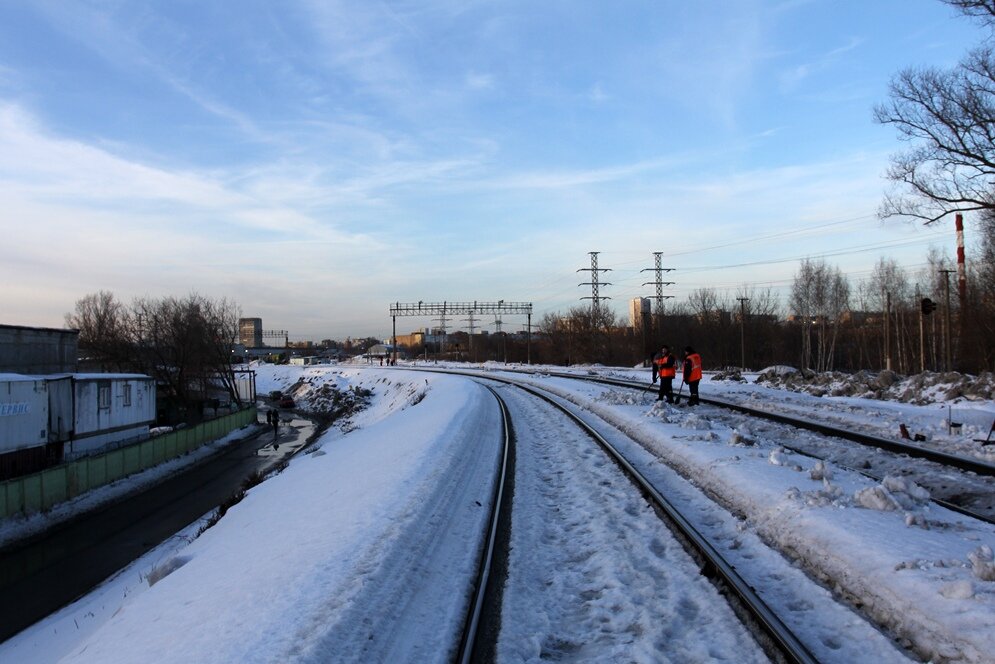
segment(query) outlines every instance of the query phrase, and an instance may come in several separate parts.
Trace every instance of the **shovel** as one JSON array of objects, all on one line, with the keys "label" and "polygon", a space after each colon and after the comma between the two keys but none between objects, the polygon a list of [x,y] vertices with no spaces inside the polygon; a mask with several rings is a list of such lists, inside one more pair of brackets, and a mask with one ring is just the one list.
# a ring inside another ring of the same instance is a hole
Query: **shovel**
[{"label": "shovel", "polygon": [[678,405],[680,404],[681,394],[684,384],[684,383],[683,379],[678,392],[674,397],[674,405]]},{"label": "shovel", "polygon": [[993,432],[995,434],[995,422],[994,420],[992,426],[986,438],[984,439],[974,439],[975,442],[980,442],[984,446],[995,444],[995,440],[991,440]]}]

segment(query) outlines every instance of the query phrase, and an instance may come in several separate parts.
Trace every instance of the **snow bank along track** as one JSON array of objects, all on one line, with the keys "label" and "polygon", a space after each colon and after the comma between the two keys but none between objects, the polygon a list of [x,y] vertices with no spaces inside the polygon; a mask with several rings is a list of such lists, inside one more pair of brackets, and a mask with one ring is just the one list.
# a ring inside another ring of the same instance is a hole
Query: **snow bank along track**
[{"label": "snow bank along track", "polygon": [[[848,440],[869,447],[921,459],[963,471],[972,472],[982,476],[995,477],[995,466],[984,462],[862,433],[808,420],[800,419],[725,401],[720,399],[701,397],[699,402],[741,413],[749,416],[767,420],[832,437]],[[656,388],[647,386],[641,382],[596,376],[544,371],[543,375],[597,383],[647,392],[656,393]],[[990,523],[995,523],[995,518],[969,509],[948,501],[932,497],[931,502],[966,516]],[[812,457],[812,453],[783,444],[794,452]],[[882,479],[857,468],[850,469],[878,480]]]},{"label": "snow bank along track", "polygon": [[[976,473],[980,475],[995,476],[995,465],[972,459],[949,454],[934,450],[816,422],[791,417],[768,411],[756,409],[718,399],[701,396],[700,402],[732,410],[756,417],[790,425],[794,427],[856,442],[860,444],[931,461],[947,466]],[[554,372],[545,375],[606,384],[621,387],[631,388],[649,392],[656,392],[656,387],[647,387],[645,383],[609,378]]]},{"label": "snow bank along track", "polygon": [[[774,661],[791,662],[818,662],[807,648],[758,595],[754,590],[677,508],[672,505],[661,493],[632,466],[614,446],[585,422],[555,400],[532,387],[504,378],[477,375],[473,377],[514,386],[556,408],[600,446],[642,493],[692,556],[698,563],[702,573],[717,586],[744,623],[756,636],[761,646]],[[477,578],[458,658],[460,662],[475,661],[478,657],[474,647],[477,632],[480,627],[480,611],[486,602],[487,582],[493,556],[494,540],[497,532],[502,492],[506,476],[507,460],[501,466],[501,479],[495,492],[491,523],[481,558],[480,574]],[[505,460],[510,444],[509,433],[512,429],[508,418],[507,409],[498,395],[492,390],[501,405],[505,423]],[[456,371],[439,370],[440,373],[466,374]]]}]

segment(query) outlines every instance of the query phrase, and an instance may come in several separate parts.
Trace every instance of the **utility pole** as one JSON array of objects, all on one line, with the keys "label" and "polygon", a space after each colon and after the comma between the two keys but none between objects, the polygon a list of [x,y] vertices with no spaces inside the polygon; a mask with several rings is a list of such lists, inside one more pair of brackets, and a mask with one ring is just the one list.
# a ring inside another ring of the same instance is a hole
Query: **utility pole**
[{"label": "utility pole", "polygon": [[662,268],[662,258],[663,252],[653,252],[654,260],[654,268],[647,268],[640,271],[641,272],[651,271],[655,272],[655,281],[642,283],[643,286],[651,285],[655,286],[656,291],[655,300],[656,305],[654,315],[655,321],[655,330],[658,338],[656,339],[657,345],[663,342],[662,326],[663,314],[663,300],[672,298],[674,296],[663,296],[663,287],[674,285],[674,282],[664,282],[662,279],[663,272],[670,272],[675,268]]},{"label": "utility pole", "polygon": [[891,364],[890,331],[891,301],[891,295],[890,291],[886,291],[886,307],[884,321],[884,343],[885,365],[885,369],[889,371],[891,370]]},{"label": "utility pole", "polygon": [[396,365],[397,357],[396,325],[396,314],[392,316],[392,364]]},{"label": "utility pole", "polygon": [[445,345],[447,330],[447,324],[448,320],[445,304],[445,302],[439,317],[433,320],[439,321],[441,333],[440,344],[438,358],[444,359]]},{"label": "utility pole", "polygon": [[[599,279],[600,273],[610,271],[610,269],[598,268],[598,252],[589,252],[591,259],[591,267],[577,270],[579,272],[588,270],[591,274],[591,281],[579,284],[579,286],[590,285],[592,289],[592,296],[580,299],[591,299],[591,326],[595,340],[599,339],[600,323],[602,319],[601,299],[612,299],[606,296],[600,296],[598,288],[602,285],[612,285],[608,282],[600,283]],[[607,347],[610,356],[610,333],[605,328],[602,348]],[[595,357],[602,354],[595,343]],[[595,361],[607,361],[601,357]]]},{"label": "utility pole", "polygon": [[531,312],[527,314],[527,365],[531,366]]},{"label": "utility pole", "polygon": [[654,350],[649,344],[651,335],[650,330],[650,304],[648,299],[644,298],[639,298],[640,308],[639,319],[642,338],[642,347],[645,355],[644,366],[648,367],[654,354]]},{"label": "utility pole", "polygon": [[607,296],[602,297],[599,293],[600,286],[605,285],[611,285],[610,281],[602,283],[598,280],[601,272],[611,271],[609,268],[598,268],[598,254],[601,252],[589,252],[591,259],[591,267],[578,269],[577,272],[588,271],[591,273],[591,281],[578,284],[578,286],[590,285],[592,290],[592,295],[589,297],[582,297],[581,300],[588,299],[592,300],[592,313],[597,313],[600,308],[600,300],[605,299],[612,299]]},{"label": "utility pole", "polygon": [[502,333],[502,329],[503,321],[498,317],[500,316],[495,315],[495,327],[497,335],[501,335],[502,339],[502,348],[503,360],[506,365],[507,363],[507,348],[506,341],[507,335]]},{"label": "utility pole", "polygon": [[950,371],[952,367],[951,340],[950,301],[949,282],[949,278],[956,270],[942,269],[938,271],[944,275],[944,292],[945,296],[944,319],[944,357],[945,371]]},{"label": "utility pole", "polygon": [[468,321],[469,341],[469,354],[475,364],[477,360],[474,347],[473,338],[476,327],[475,326],[476,319],[474,310],[471,310],[467,319],[463,319],[464,321]]},{"label": "utility pole", "polygon": [[916,287],[916,302],[920,303],[919,312],[919,344],[920,366],[920,371],[924,374],[926,370],[925,359],[925,340],[924,335],[925,309],[925,304],[921,301],[919,284],[917,282]]},{"label": "utility pole", "polygon": [[742,371],[746,372],[745,361],[745,316],[746,314],[745,305],[749,300],[749,298],[743,297],[739,297],[736,299],[740,302],[741,308],[741,367]]}]

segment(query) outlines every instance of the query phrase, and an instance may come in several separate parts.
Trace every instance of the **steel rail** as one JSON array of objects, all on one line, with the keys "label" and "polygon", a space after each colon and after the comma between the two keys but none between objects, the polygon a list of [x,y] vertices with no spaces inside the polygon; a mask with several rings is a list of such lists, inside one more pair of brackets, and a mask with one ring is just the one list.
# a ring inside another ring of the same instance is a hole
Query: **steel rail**
[{"label": "steel rail", "polygon": [[[922,447],[820,423],[749,407],[719,399],[700,397],[700,402],[716,406],[827,435],[852,441],[867,446],[926,460],[986,476],[995,476],[995,465]],[[554,372],[544,372],[545,375],[595,382],[652,392],[656,390],[640,382],[594,376]]]},{"label": "steel rail", "polygon": [[[856,432],[752,408],[713,398],[700,398],[701,402],[739,412],[752,416],[811,431],[832,437],[841,438],[865,445],[914,457],[987,476],[995,475],[995,466],[948,454]],[[638,382],[587,375],[583,375],[554,372],[547,372],[551,376],[599,383],[651,392],[656,390]],[[931,497],[930,502],[965,516],[989,523],[995,524],[995,518],[974,511],[943,499]],[[782,443],[781,446],[801,455],[820,460],[825,460],[804,450]],[[878,482],[882,479],[861,469],[842,466]],[[947,463],[944,459],[954,459],[961,463]],[[910,454],[909,447],[923,454]]]},{"label": "steel rail", "polygon": [[502,426],[504,437],[498,480],[495,485],[492,501],[490,523],[478,564],[478,572],[456,659],[461,664],[467,664],[474,660],[474,649],[480,624],[480,617],[484,606],[493,560],[499,522],[502,517],[501,510],[506,482],[511,438],[510,416],[505,402],[492,387],[485,385],[496,399],[502,414]]},{"label": "steel rail", "polygon": [[668,522],[693,557],[698,559],[703,574],[737,601],[730,603],[745,623],[752,623],[763,638],[758,639],[758,644],[777,660],[802,664],[817,664],[818,660],[757,593],[735,570],[679,510],[675,507],[609,442],[582,419],[552,398],[533,387],[508,378],[468,373],[456,370],[434,369],[422,369],[428,371],[453,374],[484,379],[511,385],[547,402],[563,413],[598,444],[652,503],[657,513]]}]

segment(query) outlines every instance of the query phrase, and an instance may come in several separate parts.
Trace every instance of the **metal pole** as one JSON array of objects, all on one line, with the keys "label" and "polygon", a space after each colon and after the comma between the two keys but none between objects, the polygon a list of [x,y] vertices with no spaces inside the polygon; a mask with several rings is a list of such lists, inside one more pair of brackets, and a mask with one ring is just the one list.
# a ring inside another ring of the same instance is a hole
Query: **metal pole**
[{"label": "metal pole", "polygon": [[892,366],[891,357],[890,330],[891,292],[886,290],[886,307],[884,323],[884,328],[885,342],[884,346],[885,350],[885,369],[890,371]]},{"label": "metal pole", "polygon": [[741,367],[742,371],[746,371],[745,362],[745,304],[750,298],[741,297],[736,299],[740,300],[741,307]]},{"label": "metal pole", "polygon": [[396,314],[392,318],[392,358],[393,356],[392,364],[396,364],[397,358],[397,352],[396,329]]},{"label": "metal pole", "polygon": [[527,364],[531,366],[531,313],[527,313]]},{"label": "metal pole", "polygon": [[950,311],[949,277],[955,270],[939,270],[944,276],[945,307],[944,311],[944,362],[946,371],[950,371],[952,367],[951,346]]},{"label": "metal pole", "polygon": [[917,282],[915,301],[918,305],[919,309],[919,360],[920,372],[925,372],[925,315],[922,309],[922,299],[920,295],[920,289]]}]

